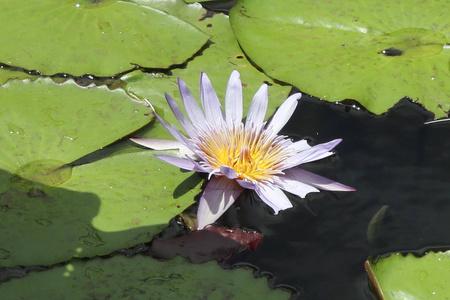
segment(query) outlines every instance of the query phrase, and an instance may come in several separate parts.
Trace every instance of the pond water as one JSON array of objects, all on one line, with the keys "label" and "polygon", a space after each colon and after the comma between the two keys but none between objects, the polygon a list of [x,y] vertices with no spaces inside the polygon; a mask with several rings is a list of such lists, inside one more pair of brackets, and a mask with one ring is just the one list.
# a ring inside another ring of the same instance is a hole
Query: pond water
[{"label": "pond water", "polygon": [[[289,194],[295,208],[282,211],[276,216],[251,192],[243,194],[229,211],[218,221],[220,225],[253,229],[263,234],[263,240],[254,251],[246,250],[221,260],[224,268],[251,266],[257,270],[255,274],[273,276],[271,282],[274,287],[289,287],[295,290],[294,299],[376,299],[364,269],[364,262],[369,257],[375,259],[393,252],[412,252],[419,255],[434,249],[448,249],[450,245],[450,224],[447,220],[450,213],[449,189],[450,175],[450,159],[449,146],[450,122],[424,123],[433,119],[433,115],[408,99],[402,99],[384,115],[374,115],[357,106],[329,103],[305,95],[293,116],[281,133],[295,139],[307,138],[312,144],[322,143],[337,138],[343,139],[334,156],[301,166],[308,170],[356,188],[357,192],[325,192],[308,194],[305,200]],[[182,241],[172,241],[167,249],[195,259],[202,249],[187,249],[189,235]],[[212,260],[223,248],[222,244],[209,252]],[[176,236],[174,228],[166,232],[167,239]]]}]

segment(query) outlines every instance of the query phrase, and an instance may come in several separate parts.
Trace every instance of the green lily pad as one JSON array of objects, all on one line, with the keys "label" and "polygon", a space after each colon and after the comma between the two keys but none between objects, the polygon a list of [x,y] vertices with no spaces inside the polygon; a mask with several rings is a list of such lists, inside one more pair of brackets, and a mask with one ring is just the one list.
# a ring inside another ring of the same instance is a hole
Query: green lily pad
[{"label": "green lily pad", "polygon": [[25,278],[17,279],[4,283],[0,286],[0,293],[7,299],[104,299],[235,299],[239,298],[254,299],[289,299],[291,293],[281,290],[270,290],[264,277],[255,280],[250,270],[238,269],[232,271],[221,269],[216,262],[211,262],[200,265],[193,265],[186,259],[177,257],[167,262],[158,261],[148,257],[140,256],[129,258],[122,256],[116,256],[109,259],[98,258],[86,261],[74,260],[67,265],[56,267],[44,272],[30,274]]},{"label": "green lily pad", "polygon": [[[147,98],[168,123],[178,124],[167,104],[164,97],[165,92],[181,102],[177,84],[177,76],[184,80],[194,95],[199,101],[199,79],[201,71],[207,73],[220,99],[224,99],[227,83],[232,70],[236,68],[240,73],[243,84],[244,112],[249,108],[252,97],[263,83],[268,83],[270,96],[267,117],[271,115],[275,110],[287,97],[291,87],[279,85],[255,68],[246,58],[235,38],[230,26],[228,16],[221,14],[215,14],[211,17],[205,18],[207,12],[198,4],[188,5],[181,0],[173,1],[151,0],[134,0],[139,4],[148,5],[167,12],[195,26],[211,37],[211,44],[198,56],[188,63],[186,68],[172,70],[172,76],[156,74],[146,74],[137,71],[126,75],[122,78],[127,82],[126,91],[139,98]],[[165,139],[170,136],[166,132]]]},{"label": "green lily pad", "polygon": [[430,252],[420,258],[410,254],[404,256],[398,253],[385,258],[381,258],[375,263],[371,262],[369,265],[369,274],[372,274],[371,280],[381,298],[381,299],[392,300],[446,299],[450,294],[450,289],[448,283],[448,279],[450,276],[450,251],[444,252]]},{"label": "green lily pad", "polygon": [[[67,260],[73,257],[88,257],[108,254],[116,250],[133,246],[137,244],[147,242],[166,225],[168,220],[182,211],[193,202],[193,197],[201,191],[197,187],[201,179],[190,173],[183,173],[153,156],[153,151],[140,151],[117,154],[107,158],[72,168],[70,179],[56,187],[30,182],[17,184],[8,180],[9,173],[0,171],[0,230],[2,237],[0,248],[0,266],[11,267],[18,265],[49,265]],[[6,255],[1,255],[2,250]]]},{"label": "green lily pad", "polygon": [[354,99],[363,104],[366,108],[375,113],[383,113],[401,98],[407,96],[421,103],[438,116],[445,116],[450,109],[450,26],[446,13],[449,4],[437,1],[425,2],[410,1],[396,2],[391,1],[380,5],[379,1],[329,1],[325,2],[288,0],[274,5],[272,1],[248,0],[238,0],[230,13],[230,21],[235,34],[246,54],[271,77],[295,85],[301,90],[318,97],[331,101]]},{"label": "green lily pad", "polygon": [[[34,170],[42,168],[46,161],[54,170],[58,167],[71,162],[89,153],[109,144],[147,124],[150,120],[150,109],[137,102],[133,101],[121,90],[111,91],[104,87],[94,88],[82,88],[70,81],[60,85],[54,83],[49,79],[40,79],[33,82],[29,81],[11,81],[0,87],[0,99],[2,103],[2,109],[0,113],[0,168],[12,173],[17,173],[28,179],[42,182],[36,174],[30,177]],[[49,169],[43,173],[48,174]]]},{"label": "green lily pad", "polygon": [[0,2],[0,19],[9,26],[3,26],[1,38],[0,62],[29,69],[36,69],[47,75],[63,72],[78,75],[89,73],[99,76],[110,76],[132,68],[132,63],[147,67],[166,68],[174,64],[181,64],[202,48],[209,37],[191,25],[177,18],[155,9],[140,6],[133,3],[113,0],[106,1],[72,0],[59,1],[55,0],[29,1],[19,4],[15,1],[9,0]]},{"label": "green lily pad", "polygon": [[[0,248],[5,254],[0,260],[0,266],[8,266],[38,264],[49,264],[68,259],[82,252],[84,244],[79,242],[84,235],[88,239],[98,237],[91,222],[98,212],[100,201],[95,189],[91,194],[87,192],[89,184],[96,185],[98,191],[103,188],[94,177],[77,188],[81,191],[54,188],[77,178],[79,166],[74,169],[67,164],[83,156],[109,144],[147,124],[151,119],[147,114],[151,111],[140,103],[133,101],[121,90],[111,91],[104,87],[90,88],[82,88],[70,81],[60,85],[54,83],[49,79],[40,79],[34,82],[14,80],[0,87],[0,98],[2,102],[0,133],[0,232],[3,238]],[[115,238],[121,246],[111,243],[99,251],[103,253],[130,246],[131,242],[136,236],[131,235],[122,240]],[[143,167],[141,161],[133,173],[129,174],[130,178]],[[31,254],[28,246],[31,241],[35,245]],[[133,170],[126,166],[125,170]],[[148,183],[140,182],[141,186]]]}]

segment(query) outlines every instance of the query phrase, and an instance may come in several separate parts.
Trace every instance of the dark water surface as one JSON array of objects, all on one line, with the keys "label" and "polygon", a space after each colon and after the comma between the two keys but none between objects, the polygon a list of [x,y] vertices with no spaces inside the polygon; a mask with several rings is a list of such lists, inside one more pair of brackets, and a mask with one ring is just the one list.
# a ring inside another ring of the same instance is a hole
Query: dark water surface
[{"label": "dark water surface", "polygon": [[369,256],[373,258],[392,252],[412,252],[420,254],[429,249],[450,249],[450,122],[423,124],[433,119],[433,115],[411,101],[403,99],[384,115],[373,115],[365,111],[306,97],[302,98],[296,111],[281,133],[296,139],[307,138],[313,145],[341,137],[344,141],[335,149],[336,155],[329,158],[301,166],[308,170],[356,188],[356,192],[331,192],[311,193],[303,200],[290,194],[294,208],[280,212],[276,217],[253,193],[246,193],[238,200],[232,213],[237,214],[240,226],[259,230],[265,237],[255,252],[243,251],[223,263],[225,267],[248,265],[254,266],[259,274],[272,274],[275,285],[290,286],[299,292],[293,298],[314,300],[329,299],[377,299],[370,290],[364,263]]}]

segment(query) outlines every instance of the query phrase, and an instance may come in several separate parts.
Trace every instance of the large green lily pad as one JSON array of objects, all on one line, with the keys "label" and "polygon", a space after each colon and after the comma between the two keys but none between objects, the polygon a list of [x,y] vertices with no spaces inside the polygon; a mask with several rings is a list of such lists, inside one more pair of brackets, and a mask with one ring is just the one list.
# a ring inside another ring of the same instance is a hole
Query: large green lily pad
[{"label": "large green lily pad", "polygon": [[[198,4],[187,5],[183,0],[172,1],[152,0],[134,0],[139,4],[148,5],[167,12],[195,26],[211,37],[211,44],[204,50],[201,55],[188,62],[187,67],[182,69],[173,69],[171,76],[156,74],[147,74],[136,71],[123,77],[127,84],[126,91],[140,98],[147,98],[169,124],[178,124],[167,104],[164,97],[165,92],[181,103],[177,82],[177,77],[182,78],[199,101],[199,79],[201,71],[207,73],[219,97],[223,101],[229,76],[234,68],[240,72],[243,84],[244,104],[244,112],[248,109],[253,95],[264,82],[270,84],[269,90],[270,96],[267,117],[271,115],[280,104],[286,99],[291,87],[279,85],[256,69],[246,58],[235,38],[230,26],[228,16],[221,14],[215,14],[210,17],[206,17],[206,11]],[[169,138],[168,133],[165,138]]]},{"label": "large green lily pad", "polygon": [[[140,103],[133,101],[121,90],[110,91],[106,87],[90,88],[82,88],[70,81],[60,85],[54,83],[49,79],[40,79],[33,82],[28,80],[23,81],[17,80],[11,81],[0,87],[0,98],[2,105],[0,123],[0,168],[12,173],[18,173],[26,178],[39,181],[36,177],[29,178],[34,164],[40,168],[47,161],[49,165],[56,168],[73,161],[89,153],[109,144],[147,124],[152,119],[147,115],[152,111]],[[43,183],[49,184],[47,180]]]},{"label": "large green lily pad", "polygon": [[33,265],[48,265],[67,260],[73,257],[88,257],[108,254],[116,250],[133,246],[140,243],[149,242],[155,234],[167,225],[167,221],[190,205],[199,190],[195,188],[201,180],[189,173],[183,173],[158,159],[149,151],[138,150],[138,152],[122,153],[87,164],[74,167],[68,180],[56,187],[25,181],[10,183],[7,172],[0,172],[1,191],[0,202],[0,229],[2,237],[0,249],[5,255],[0,257],[0,266]]},{"label": "large green lily pad", "polygon": [[10,0],[0,2],[0,17],[3,23],[8,25],[2,27],[0,57],[0,62],[29,69],[36,69],[45,74],[52,74],[62,72],[78,75],[89,73],[99,76],[110,76],[132,68],[132,63],[147,67],[166,68],[174,64],[181,64],[202,48],[209,37],[191,25],[177,18],[155,9],[140,6],[133,3],[113,0],[105,1],[75,0],[51,0],[18,2]]},{"label": "large green lily pad", "polygon": [[423,104],[438,116],[444,116],[450,109],[450,25],[447,14],[448,3],[437,1],[388,1],[382,2],[373,0],[355,1],[305,1],[287,0],[275,5],[273,1],[265,0],[238,0],[230,13],[230,20],[235,34],[240,44],[248,56],[271,77],[294,85],[303,91],[327,100],[336,101],[348,98],[357,100],[374,113],[383,113],[401,98],[407,96]]},{"label": "large green lily pad", "polygon": [[382,298],[388,300],[448,299],[450,293],[450,289],[448,283],[448,279],[450,276],[450,251],[445,252],[430,252],[422,257],[416,257],[411,254],[404,256],[397,253],[385,258],[381,258],[375,263],[370,263],[370,269],[374,276],[372,280]]},{"label": "large green lily pad", "polygon": [[0,294],[7,299],[43,299],[47,300],[60,299],[219,299],[289,299],[291,293],[281,290],[270,290],[265,277],[255,280],[250,270],[238,269],[231,271],[221,269],[216,262],[211,262],[201,265],[193,265],[186,259],[179,257],[167,262],[158,261],[148,257],[140,256],[129,258],[122,256],[116,256],[109,259],[98,258],[86,261],[74,260],[68,264],[40,273],[32,273],[22,279],[16,279],[5,283],[0,286]]}]

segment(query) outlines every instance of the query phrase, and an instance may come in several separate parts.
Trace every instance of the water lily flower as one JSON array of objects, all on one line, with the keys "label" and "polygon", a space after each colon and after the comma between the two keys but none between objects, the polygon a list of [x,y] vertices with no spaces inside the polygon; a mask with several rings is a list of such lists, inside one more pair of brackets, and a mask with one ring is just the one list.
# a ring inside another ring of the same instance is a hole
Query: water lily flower
[{"label": "water lily flower", "polygon": [[342,139],[337,139],[310,147],[305,139],[296,142],[278,133],[291,117],[301,97],[300,93],[293,94],[280,106],[269,123],[264,121],[268,103],[268,85],[262,85],[253,98],[245,122],[242,122],[243,112],[242,86],[239,73],[235,70],[231,75],[227,86],[225,98],[225,109],[223,109],[210,81],[205,72],[200,75],[200,94],[203,111],[184,82],[178,78],[178,86],[187,117],[183,113],[179,106],[169,95],[165,94],[167,102],[173,113],[188,136],[183,135],[175,126],[167,124],[162,118],[155,113],[156,118],[177,141],[169,141],[141,138],[132,139],[135,143],[157,150],[180,149],[180,157],[158,154],[156,156],[166,162],[182,169],[208,173],[210,179],[201,196],[197,213],[198,229],[202,229],[217,220],[232,204],[245,189],[254,190],[257,194],[275,213],[293,207],[283,190],[302,197],[311,192],[319,192],[319,190],[342,191],[354,191],[353,188],[304,170],[296,166],[324,158],[333,154],[330,150],[340,143]]}]

